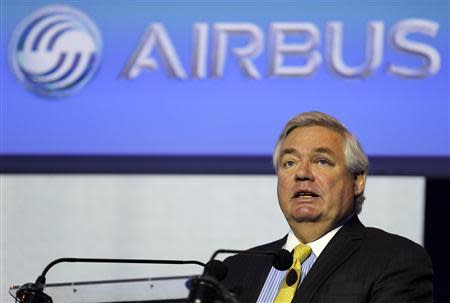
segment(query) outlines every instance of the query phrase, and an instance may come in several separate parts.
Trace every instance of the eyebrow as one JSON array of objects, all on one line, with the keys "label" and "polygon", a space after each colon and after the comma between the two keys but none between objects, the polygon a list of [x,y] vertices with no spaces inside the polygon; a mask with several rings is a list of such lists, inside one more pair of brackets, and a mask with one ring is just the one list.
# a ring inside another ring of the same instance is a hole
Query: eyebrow
[{"label": "eyebrow", "polygon": [[[332,155],[330,156],[336,157],[336,153],[331,149],[326,147],[317,147],[313,149],[314,154],[315,153],[324,154]],[[287,148],[282,150],[279,156],[279,158],[282,158],[284,155],[289,154],[293,154],[297,155],[299,154],[297,150],[294,148]]]},{"label": "eyebrow", "polygon": [[328,154],[334,157],[336,157],[336,153],[331,149],[326,147],[319,147],[314,149],[314,152],[319,153],[323,153]]},{"label": "eyebrow", "polygon": [[280,160],[284,155],[289,154],[298,154],[297,150],[294,148],[285,148],[287,149],[283,149],[280,154],[279,156]]}]

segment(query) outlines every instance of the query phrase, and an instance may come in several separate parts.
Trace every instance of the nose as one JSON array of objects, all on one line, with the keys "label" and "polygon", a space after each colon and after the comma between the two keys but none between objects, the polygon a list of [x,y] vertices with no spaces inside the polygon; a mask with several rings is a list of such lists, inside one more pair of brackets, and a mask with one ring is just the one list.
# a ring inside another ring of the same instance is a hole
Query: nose
[{"label": "nose", "polygon": [[303,162],[298,165],[295,176],[296,181],[307,181],[305,180],[313,181],[314,179],[314,177],[312,171],[311,166],[309,162]]}]

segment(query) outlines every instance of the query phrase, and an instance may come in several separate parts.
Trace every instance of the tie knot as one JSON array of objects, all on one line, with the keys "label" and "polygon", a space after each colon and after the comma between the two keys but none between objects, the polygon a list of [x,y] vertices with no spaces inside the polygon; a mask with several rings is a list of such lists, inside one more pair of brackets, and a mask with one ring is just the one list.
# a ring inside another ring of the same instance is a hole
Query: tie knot
[{"label": "tie knot", "polygon": [[301,264],[302,263],[308,258],[311,253],[311,248],[307,245],[302,244],[298,244],[294,249],[293,254],[294,252],[294,259],[298,260]]}]

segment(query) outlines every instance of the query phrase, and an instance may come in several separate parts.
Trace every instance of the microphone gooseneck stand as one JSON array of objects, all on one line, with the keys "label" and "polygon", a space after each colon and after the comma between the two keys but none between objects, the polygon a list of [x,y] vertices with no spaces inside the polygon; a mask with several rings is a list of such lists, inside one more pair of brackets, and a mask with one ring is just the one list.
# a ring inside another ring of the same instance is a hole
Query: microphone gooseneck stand
[{"label": "microphone gooseneck stand", "polygon": [[95,258],[62,258],[54,260],[46,266],[41,275],[37,278],[35,283],[27,283],[23,285],[17,290],[15,298],[18,303],[53,303],[52,297],[44,293],[47,272],[58,263],[67,262],[96,263],[120,263],[143,264],[195,264],[204,267],[203,275],[193,278],[187,282],[187,286],[190,290],[188,300],[191,303],[210,303],[214,302],[233,303],[239,303],[235,295],[223,286],[221,282],[225,277],[228,271],[226,265],[221,261],[214,259],[218,254],[225,253],[237,253],[256,256],[272,256],[272,265],[279,270],[287,270],[293,264],[293,257],[291,253],[282,249],[275,251],[258,252],[252,251],[232,250],[220,249],[215,252],[207,264],[193,260],[162,260],[140,259],[117,259]]},{"label": "microphone gooseneck stand", "polygon": [[143,264],[195,264],[204,267],[207,265],[203,263],[193,260],[162,260],[140,259],[117,259],[95,258],[61,258],[53,261],[46,266],[42,273],[37,279],[35,283],[26,283],[19,288],[16,293],[16,302],[25,303],[53,303],[52,298],[43,292],[46,281],[45,277],[50,268],[59,263],[66,262],[98,263],[120,263]]}]

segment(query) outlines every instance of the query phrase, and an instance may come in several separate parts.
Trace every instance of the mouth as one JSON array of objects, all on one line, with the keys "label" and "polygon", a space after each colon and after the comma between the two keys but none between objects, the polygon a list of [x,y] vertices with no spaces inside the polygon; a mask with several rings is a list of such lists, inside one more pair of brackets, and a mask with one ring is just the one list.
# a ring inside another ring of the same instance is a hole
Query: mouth
[{"label": "mouth", "polygon": [[299,199],[297,198],[304,199],[310,199],[314,198],[319,197],[319,195],[311,191],[297,191],[292,195],[292,199]]}]

